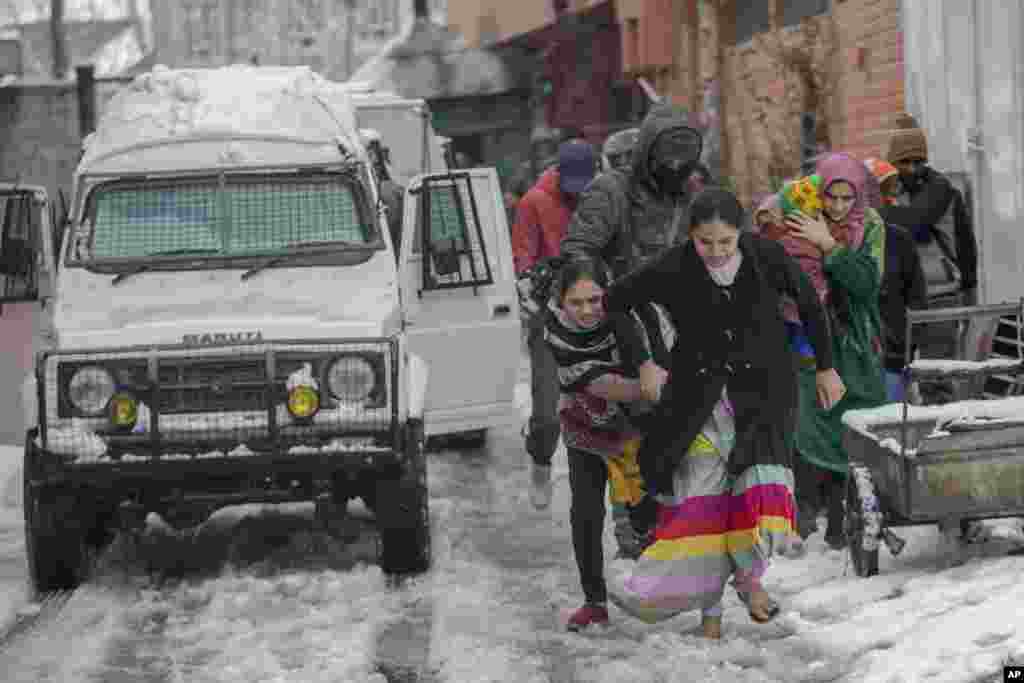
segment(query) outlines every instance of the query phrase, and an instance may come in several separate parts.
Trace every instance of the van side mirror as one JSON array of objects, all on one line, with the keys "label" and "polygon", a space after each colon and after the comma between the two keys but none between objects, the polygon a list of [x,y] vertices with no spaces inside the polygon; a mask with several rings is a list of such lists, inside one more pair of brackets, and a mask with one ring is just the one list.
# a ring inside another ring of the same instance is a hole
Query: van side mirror
[{"label": "van side mirror", "polygon": [[41,262],[43,258],[41,233],[43,204],[36,201],[32,192],[19,190],[0,190],[0,303],[37,301],[39,297],[39,277]]}]

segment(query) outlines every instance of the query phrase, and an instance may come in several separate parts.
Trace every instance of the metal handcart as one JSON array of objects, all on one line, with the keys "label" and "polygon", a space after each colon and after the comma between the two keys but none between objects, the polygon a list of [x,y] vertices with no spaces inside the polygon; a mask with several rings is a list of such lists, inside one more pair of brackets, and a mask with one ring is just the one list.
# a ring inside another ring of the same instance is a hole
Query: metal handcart
[{"label": "metal handcart", "polygon": [[[957,522],[963,531],[971,521],[1024,515],[1024,397],[953,402],[942,406],[910,406],[905,397],[903,403],[874,410],[852,411],[844,416],[843,445],[849,456],[850,470],[847,478],[845,531],[854,569],[858,577],[877,575],[879,546],[883,542],[894,556],[900,553],[905,542],[892,531],[894,527]],[[970,394],[983,395],[979,389],[987,376],[1017,377],[1024,369],[1022,358],[964,361],[910,360],[913,328],[935,322],[968,321],[974,326],[975,336],[991,334],[1002,317],[1015,316],[1024,324],[1024,299],[1016,303],[914,311],[908,312],[905,385],[918,381],[952,380],[976,388]]]}]

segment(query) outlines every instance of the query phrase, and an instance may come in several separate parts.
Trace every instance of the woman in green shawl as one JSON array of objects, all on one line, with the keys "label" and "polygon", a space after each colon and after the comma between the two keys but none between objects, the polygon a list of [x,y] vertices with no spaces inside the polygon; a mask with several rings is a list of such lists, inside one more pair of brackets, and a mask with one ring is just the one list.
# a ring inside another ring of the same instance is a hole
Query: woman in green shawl
[{"label": "woman in green shawl", "polygon": [[[878,187],[866,165],[847,154],[830,154],[818,162],[816,172],[820,177],[822,215],[816,219],[796,212],[786,217],[787,237],[782,244],[806,241],[821,252],[820,268],[808,267],[808,258],[798,259],[811,279],[824,277],[823,287],[817,287],[828,312],[833,338],[833,363],[848,390],[844,399],[831,409],[823,409],[817,400],[813,359],[801,358],[798,430],[795,436],[798,512],[800,532],[805,537],[815,530],[822,491],[828,504],[828,525],[825,537],[831,547],[840,548],[845,544],[843,529],[843,498],[849,458],[842,445],[842,416],[847,410],[875,407],[884,403],[886,394],[881,366],[882,338],[879,297],[884,261],[885,225],[871,205],[871,195]],[[806,355],[810,347],[794,342],[797,353]]]}]

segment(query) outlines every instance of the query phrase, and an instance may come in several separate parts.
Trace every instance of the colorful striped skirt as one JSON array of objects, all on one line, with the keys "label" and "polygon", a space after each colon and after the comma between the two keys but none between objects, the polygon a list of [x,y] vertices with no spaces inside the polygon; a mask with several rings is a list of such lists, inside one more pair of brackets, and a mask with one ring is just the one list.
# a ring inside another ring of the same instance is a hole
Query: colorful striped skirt
[{"label": "colorful striped skirt", "polygon": [[646,549],[629,575],[610,585],[609,597],[620,608],[645,622],[653,623],[699,608],[710,614],[716,613],[726,584],[734,573],[736,589],[745,592],[759,586],[772,554],[784,552],[795,535],[792,470],[782,466],[755,465],[735,479],[728,474],[726,462],[709,439],[701,435],[690,448],[676,474],[672,499],[664,501],[659,508],[655,542]]}]

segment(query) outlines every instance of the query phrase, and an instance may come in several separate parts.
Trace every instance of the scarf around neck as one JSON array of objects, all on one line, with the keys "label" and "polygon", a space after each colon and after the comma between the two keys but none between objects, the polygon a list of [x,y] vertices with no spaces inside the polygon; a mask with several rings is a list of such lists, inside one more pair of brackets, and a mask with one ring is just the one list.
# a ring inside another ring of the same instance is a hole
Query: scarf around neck
[{"label": "scarf around neck", "polygon": [[712,267],[705,262],[705,265],[712,280],[720,286],[727,287],[733,284],[743,260],[742,253],[738,247],[736,251],[722,266]]}]

